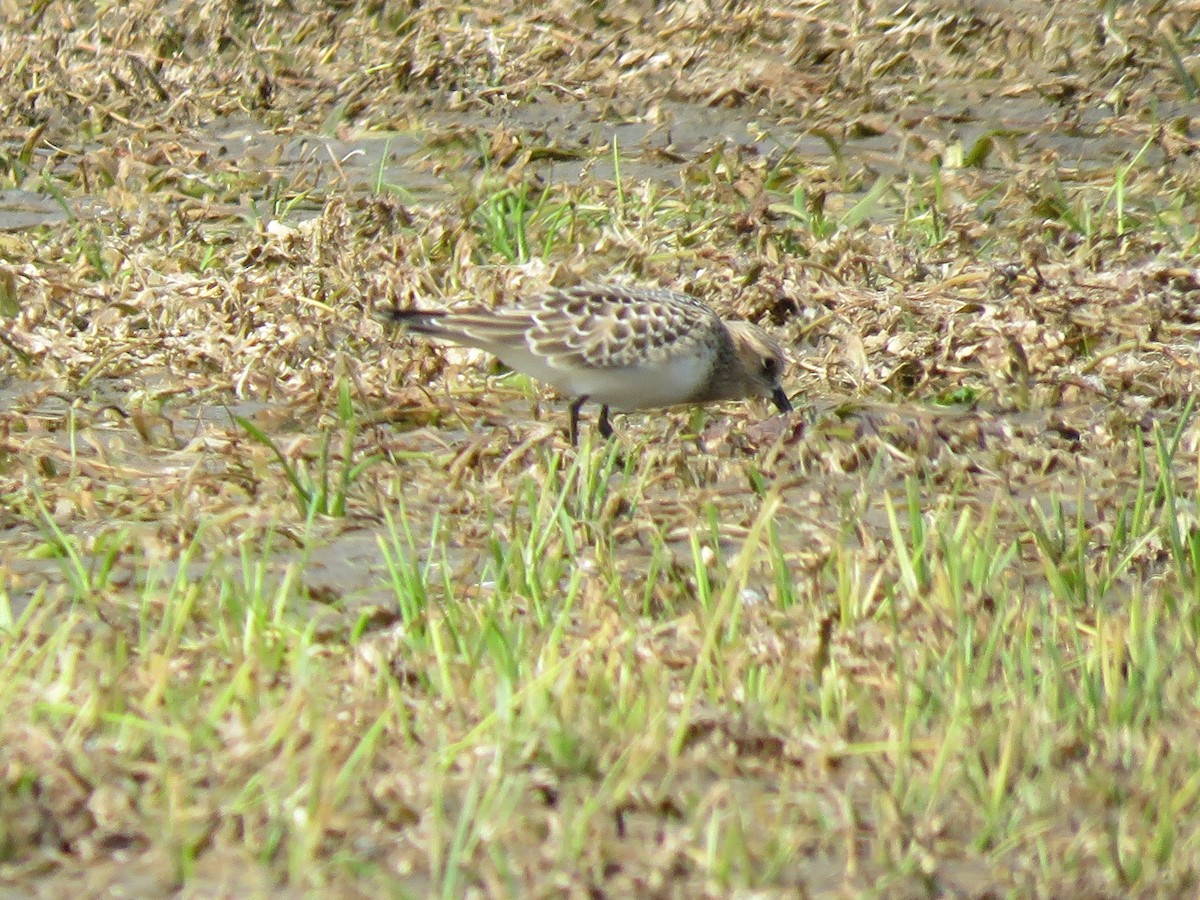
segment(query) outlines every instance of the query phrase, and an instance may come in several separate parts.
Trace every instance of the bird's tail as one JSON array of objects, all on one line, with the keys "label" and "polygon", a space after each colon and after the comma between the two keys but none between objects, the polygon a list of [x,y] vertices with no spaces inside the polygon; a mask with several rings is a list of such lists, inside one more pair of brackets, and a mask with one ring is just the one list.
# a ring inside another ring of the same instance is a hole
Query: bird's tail
[{"label": "bird's tail", "polygon": [[440,311],[424,311],[411,308],[404,309],[393,307],[383,312],[383,318],[390,323],[396,324],[417,333],[435,336],[443,336],[446,332],[440,321],[446,314]]}]

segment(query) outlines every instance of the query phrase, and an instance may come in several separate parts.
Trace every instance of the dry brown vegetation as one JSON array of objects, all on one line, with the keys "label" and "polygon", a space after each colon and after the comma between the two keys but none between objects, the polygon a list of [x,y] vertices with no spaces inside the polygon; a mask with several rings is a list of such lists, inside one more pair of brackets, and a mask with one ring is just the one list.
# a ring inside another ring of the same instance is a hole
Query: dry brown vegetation
[{"label": "dry brown vegetation", "polygon": [[[1195,896],[1200,868],[1200,529],[1196,511],[1200,448],[1191,405],[1200,367],[1198,3],[545,4],[172,2],[0,2],[0,889],[19,895],[494,895]],[[616,417],[617,440],[568,447],[559,399],[477,357],[388,334],[375,315],[387,303],[496,302],[583,277],[678,287],[770,328],[793,353],[791,418],[754,403]]]}]

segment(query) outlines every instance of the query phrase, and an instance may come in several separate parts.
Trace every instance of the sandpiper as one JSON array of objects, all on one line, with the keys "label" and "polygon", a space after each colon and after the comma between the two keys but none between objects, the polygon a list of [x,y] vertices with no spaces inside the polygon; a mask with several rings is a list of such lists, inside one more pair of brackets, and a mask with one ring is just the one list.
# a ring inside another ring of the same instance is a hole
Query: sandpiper
[{"label": "sandpiper", "polygon": [[785,361],[781,348],[763,329],[744,321],[723,321],[710,307],[689,295],[666,289],[589,284],[551,290],[526,304],[494,309],[478,307],[441,312],[394,308],[388,315],[414,332],[492,353],[509,367],[547,383],[571,399],[569,439],[577,443],[580,407],[589,400],[602,404],[597,429],[606,438],[614,434],[608,418],[610,407],[627,411],[755,397],[769,398],[782,413],[793,409],[780,383]]}]

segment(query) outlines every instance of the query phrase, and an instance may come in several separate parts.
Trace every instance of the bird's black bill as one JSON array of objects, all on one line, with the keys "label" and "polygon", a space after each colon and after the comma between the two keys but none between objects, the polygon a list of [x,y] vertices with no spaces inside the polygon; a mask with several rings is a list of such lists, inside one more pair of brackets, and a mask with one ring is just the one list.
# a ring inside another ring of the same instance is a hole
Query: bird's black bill
[{"label": "bird's black bill", "polygon": [[782,387],[776,387],[771,395],[771,399],[781,413],[791,412],[794,409]]}]

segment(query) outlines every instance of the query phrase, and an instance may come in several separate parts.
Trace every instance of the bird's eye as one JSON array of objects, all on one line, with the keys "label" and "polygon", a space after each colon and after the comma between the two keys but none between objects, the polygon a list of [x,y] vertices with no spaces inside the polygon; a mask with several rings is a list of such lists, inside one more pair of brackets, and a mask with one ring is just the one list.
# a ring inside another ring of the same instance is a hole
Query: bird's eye
[{"label": "bird's eye", "polygon": [[774,379],[778,374],[779,365],[776,359],[769,357],[763,360],[761,368],[763,376],[769,379]]}]

